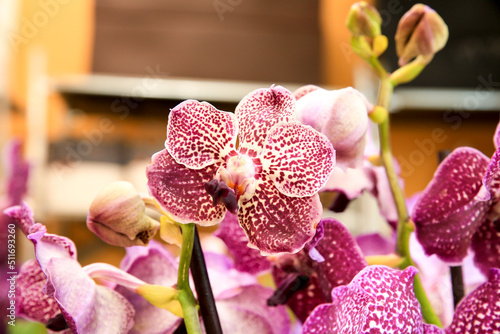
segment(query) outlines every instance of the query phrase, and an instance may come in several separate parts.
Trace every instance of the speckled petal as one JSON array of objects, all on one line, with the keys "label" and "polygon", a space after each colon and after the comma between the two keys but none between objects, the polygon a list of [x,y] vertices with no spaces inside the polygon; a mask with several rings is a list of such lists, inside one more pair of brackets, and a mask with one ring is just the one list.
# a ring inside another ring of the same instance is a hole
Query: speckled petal
[{"label": "speckled petal", "polygon": [[265,148],[261,156],[261,160],[264,170],[268,171],[270,177],[280,192],[288,196],[299,197],[311,196],[319,191],[324,185],[328,179],[334,167],[335,161],[335,151],[326,137],[308,126],[305,126],[298,122],[290,122],[288,123],[280,123],[274,126],[268,133],[265,143]]},{"label": "speckled petal", "polygon": [[187,100],[178,105],[170,111],[167,129],[167,138],[165,143],[165,147],[178,164],[182,164],[191,169],[200,169],[210,165],[220,160],[231,151],[235,149],[236,136],[238,129],[235,114],[218,110],[207,102],[200,102],[193,100]]},{"label": "speckled petal", "polygon": [[455,150],[440,164],[432,180],[422,194],[414,208],[412,218],[415,223],[417,237],[428,255],[436,254],[443,260],[453,262],[460,262],[466,255],[474,233],[484,218],[489,206],[488,202],[481,202],[474,199],[482,184],[482,179],[490,160],[480,152],[474,149],[463,147]]},{"label": "speckled petal", "polygon": [[239,123],[239,139],[241,148],[252,149],[258,154],[263,148],[265,140],[268,132],[274,125],[280,122],[287,122],[293,120],[295,116],[295,99],[292,93],[283,87],[279,86],[274,86],[268,89],[259,89],[252,92],[242,99],[236,108],[235,112]]},{"label": "speckled petal", "polygon": [[417,271],[414,267],[409,267],[402,271],[396,270],[383,266],[370,266],[361,271],[353,280],[351,284],[358,285],[368,293],[377,299],[368,306],[369,313],[362,333],[374,333],[377,329],[382,333],[414,334],[422,333],[422,316],[420,306],[413,291],[413,279]]},{"label": "speckled petal", "polygon": [[302,249],[306,243],[314,236],[316,227],[320,220],[322,212],[322,206],[318,195],[300,198],[284,196],[275,186],[272,180],[264,178],[257,186],[254,196],[248,201],[243,203],[238,213],[238,221],[248,237],[250,247],[259,249],[263,255],[285,252],[295,253]]},{"label": "speckled petal", "polygon": [[265,288],[259,285],[249,286],[244,288],[241,293],[230,298],[217,300],[217,307],[223,331],[223,333],[242,334],[282,334],[289,333],[290,327],[290,319],[284,306],[269,307],[266,303],[268,298],[272,295],[273,291],[271,289]]},{"label": "speckled petal", "polygon": [[489,199],[496,203],[500,200],[500,147],[494,153],[491,159],[483,179],[483,184],[486,189],[490,194]]},{"label": "speckled petal", "polygon": [[333,288],[342,285],[348,284],[356,275],[360,271],[368,265],[361,251],[354,238],[347,228],[338,220],[331,218],[322,219],[324,231],[324,237],[315,248],[324,256],[325,261],[320,263],[313,263],[319,278],[319,282],[324,294],[328,296]]},{"label": "speckled petal", "polygon": [[61,311],[55,299],[49,296],[42,291],[47,281],[46,277],[37,261],[34,258],[24,263],[20,270],[19,275],[15,278],[16,288],[16,303],[17,309],[16,314],[21,317],[40,322],[45,323],[56,316],[61,313]]},{"label": "speckled petal", "polygon": [[235,262],[235,268],[239,271],[255,274],[270,270],[271,264],[266,258],[262,256],[258,250],[247,247],[248,239],[243,230],[238,223],[237,216],[229,213],[228,212],[223,220],[219,225],[219,229],[215,232],[216,236],[223,240],[227,247]]},{"label": "speckled petal", "polygon": [[479,227],[473,237],[471,247],[474,252],[474,264],[480,269],[483,274],[488,275],[490,268],[500,268],[500,219],[493,221],[489,219],[485,219]]},{"label": "speckled petal", "polygon": [[[123,270],[150,284],[154,284],[166,286],[171,286],[175,284],[177,280],[177,263],[169,252],[160,244],[152,240],[148,247],[136,246],[127,248],[125,256],[120,266]],[[163,334],[172,333],[179,325],[180,319],[167,310],[156,307],[151,304],[139,295],[119,286],[115,290],[123,295],[134,307],[136,311],[134,319],[134,327],[131,329],[130,334]]]},{"label": "speckled petal", "polygon": [[305,322],[303,328],[303,334],[356,334],[361,333],[369,311],[368,308],[369,303],[374,301],[374,297],[369,294],[358,286],[352,285],[338,287],[332,291],[333,302],[330,304],[322,304],[315,308],[309,317]]},{"label": "speckled petal", "polygon": [[500,333],[500,269],[491,269],[488,281],[480,286],[470,294],[463,299],[457,307],[452,323],[445,331],[446,334],[485,334]]},{"label": "speckled petal", "polygon": [[224,217],[226,209],[222,203],[214,207],[212,197],[205,191],[204,184],[214,178],[219,165],[214,164],[198,170],[190,169],[175,162],[166,149],[154,154],[151,162],[148,166],[146,172],[148,180],[149,191],[163,209],[172,215],[175,220],[181,223],[196,223],[203,226],[214,225],[220,222]]}]

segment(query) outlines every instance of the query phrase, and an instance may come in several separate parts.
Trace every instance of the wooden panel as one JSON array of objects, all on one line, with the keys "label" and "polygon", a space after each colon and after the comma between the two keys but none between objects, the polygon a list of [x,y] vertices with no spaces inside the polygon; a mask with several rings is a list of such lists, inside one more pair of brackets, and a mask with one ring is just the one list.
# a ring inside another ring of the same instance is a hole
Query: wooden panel
[{"label": "wooden panel", "polygon": [[[145,67],[159,64],[165,75],[224,79],[272,81],[277,83],[288,82],[319,83],[319,44],[318,1],[289,0],[261,1],[183,1],[177,0],[161,1],[130,1],[102,0],[96,2],[96,24],[94,62],[93,67],[94,72],[134,75],[145,75]],[[213,4],[226,3],[225,12],[217,11]],[[232,7],[229,3],[237,4]]]}]

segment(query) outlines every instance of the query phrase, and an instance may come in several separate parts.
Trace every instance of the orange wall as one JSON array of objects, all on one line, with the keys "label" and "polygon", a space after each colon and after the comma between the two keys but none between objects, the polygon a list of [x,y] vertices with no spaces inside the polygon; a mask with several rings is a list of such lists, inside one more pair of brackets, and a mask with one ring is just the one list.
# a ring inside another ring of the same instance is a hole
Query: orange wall
[{"label": "orange wall", "polygon": [[[11,33],[8,37],[12,46],[12,64],[10,76],[10,86],[11,98],[21,111],[21,115],[14,116],[13,135],[21,135],[25,132],[22,114],[25,109],[27,101],[28,67],[30,54],[35,51],[45,55],[47,75],[52,76],[67,74],[86,73],[90,70],[93,40],[93,14],[94,0],[56,0],[48,1],[23,0],[19,2],[18,24],[17,29]],[[61,121],[62,106],[55,98],[51,98],[49,112],[49,133],[53,135],[56,133]]]}]

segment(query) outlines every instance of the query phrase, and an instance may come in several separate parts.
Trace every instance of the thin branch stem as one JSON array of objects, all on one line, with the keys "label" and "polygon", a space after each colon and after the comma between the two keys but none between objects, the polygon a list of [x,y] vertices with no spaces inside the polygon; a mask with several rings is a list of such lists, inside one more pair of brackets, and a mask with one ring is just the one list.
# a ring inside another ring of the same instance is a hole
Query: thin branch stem
[{"label": "thin branch stem", "polygon": [[188,334],[202,334],[197,307],[197,302],[193,294],[189,285],[189,270],[194,242],[195,228],[195,224],[191,223],[192,224],[180,224],[183,236],[182,248],[180,258],[178,273],[177,288],[179,291],[178,299],[181,304],[184,316],[184,321],[186,328]]},{"label": "thin branch stem", "polygon": [[[398,176],[395,170],[390,143],[390,117],[387,117],[379,126],[381,158],[384,165],[390,186],[395,202],[398,214],[397,237],[396,252],[404,259],[400,267],[403,269],[409,266],[415,266],[411,257],[409,245],[409,241],[410,235],[413,230],[413,225],[409,218],[403,191],[399,184]],[[414,278],[414,292],[421,305],[423,316],[427,323],[435,324],[442,327],[441,321],[435,313],[429,300],[424,290],[418,274]],[[390,78],[387,72],[376,69],[381,79],[381,83],[378,101],[378,105],[389,110],[394,87],[394,83]],[[377,60],[372,66],[380,65]]]}]

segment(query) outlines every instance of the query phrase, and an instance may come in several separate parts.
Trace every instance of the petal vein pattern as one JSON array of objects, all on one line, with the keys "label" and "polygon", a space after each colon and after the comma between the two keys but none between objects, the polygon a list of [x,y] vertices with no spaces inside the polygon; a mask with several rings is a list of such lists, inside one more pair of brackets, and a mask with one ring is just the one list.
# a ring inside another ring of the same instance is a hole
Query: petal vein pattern
[{"label": "petal vein pattern", "polygon": [[235,149],[235,144],[238,127],[235,115],[231,113],[218,110],[208,103],[188,99],[171,110],[167,127],[167,138],[165,143],[165,147],[177,163],[181,164],[191,169],[201,169],[218,161],[222,161],[229,152]]},{"label": "petal vein pattern", "polygon": [[292,93],[286,89],[280,86],[276,86],[269,89],[259,89],[247,95],[238,105],[235,112],[239,126],[239,130],[240,148],[254,151],[258,154],[262,151],[268,131],[276,124],[280,122],[287,122],[294,119],[295,111],[295,99]]},{"label": "petal vein pattern", "polygon": [[275,186],[285,195],[293,197],[302,197],[311,196],[319,191],[325,184],[333,170],[335,162],[335,151],[330,141],[326,137],[309,126],[305,126],[298,122],[291,122],[289,123],[280,123],[274,126],[269,132],[265,142],[265,146],[261,160],[263,165],[263,169],[269,172],[270,177],[274,182]]}]

